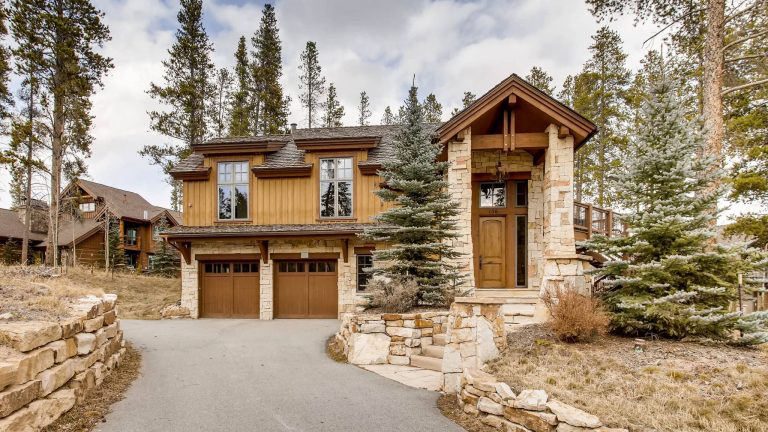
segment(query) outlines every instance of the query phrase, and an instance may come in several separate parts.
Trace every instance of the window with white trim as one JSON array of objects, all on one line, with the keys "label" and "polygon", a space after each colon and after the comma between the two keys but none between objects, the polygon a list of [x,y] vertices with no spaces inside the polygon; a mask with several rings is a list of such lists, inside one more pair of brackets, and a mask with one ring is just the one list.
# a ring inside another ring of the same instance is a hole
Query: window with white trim
[{"label": "window with white trim", "polygon": [[352,158],[325,158],[320,160],[320,218],[330,218],[351,217],[353,209],[353,177]]},{"label": "window with white trim", "polygon": [[86,202],[88,203],[83,203],[79,204],[79,208],[81,212],[91,212],[95,211],[95,203],[93,202]]},{"label": "window with white trim", "polygon": [[249,185],[248,162],[219,162],[217,165],[218,189],[218,220],[243,220],[248,219],[249,213],[248,207]]}]

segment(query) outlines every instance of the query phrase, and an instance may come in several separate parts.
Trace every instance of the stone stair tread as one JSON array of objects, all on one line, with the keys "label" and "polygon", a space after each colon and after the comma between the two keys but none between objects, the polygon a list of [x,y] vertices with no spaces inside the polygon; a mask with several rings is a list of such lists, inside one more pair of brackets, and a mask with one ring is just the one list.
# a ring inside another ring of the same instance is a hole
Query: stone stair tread
[{"label": "stone stair tread", "polygon": [[412,355],[410,360],[411,366],[437,371],[442,371],[442,359],[438,358],[430,357],[419,355]]},{"label": "stone stair tread", "polygon": [[433,335],[433,345],[440,346],[444,346],[446,343],[446,335],[444,334],[435,334],[437,335]]},{"label": "stone stair tread", "polygon": [[432,345],[426,345],[422,347],[422,356],[437,358],[442,359],[444,352],[444,346]]}]

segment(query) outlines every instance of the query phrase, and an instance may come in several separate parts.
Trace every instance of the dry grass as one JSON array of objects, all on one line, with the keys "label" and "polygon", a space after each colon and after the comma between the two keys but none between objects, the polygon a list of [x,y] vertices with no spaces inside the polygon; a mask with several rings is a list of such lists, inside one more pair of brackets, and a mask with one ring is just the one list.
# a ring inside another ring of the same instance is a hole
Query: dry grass
[{"label": "dry grass", "polygon": [[114,370],[110,375],[106,377],[100,386],[92,390],[81,404],[77,405],[43,430],[47,432],[84,432],[93,430],[97,425],[104,421],[104,418],[110,410],[111,405],[123,399],[127,390],[139,374],[141,363],[141,354],[128,343],[126,353],[119,368]]},{"label": "dry grass", "polygon": [[395,313],[403,313],[411,310],[417,305],[419,286],[411,279],[397,279],[389,281],[377,280],[370,281],[369,288],[371,295],[370,303],[372,307],[388,312]]},{"label": "dry grass", "polygon": [[498,430],[481,422],[479,417],[465,413],[459,405],[455,394],[443,394],[437,401],[437,405],[442,414],[466,430],[474,432],[494,432]]},{"label": "dry grass", "polygon": [[634,339],[606,336],[591,344],[563,344],[544,326],[534,325],[509,335],[510,348],[491,365],[493,373],[517,391],[527,388],[545,389],[553,397],[597,415],[607,424],[614,427],[626,427],[631,430],[749,432],[768,431],[768,351],[675,341],[647,341],[642,348],[637,348]]},{"label": "dry grass", "polygon": [[330,358],[336,362],[341,363],[347,363],[347,358],[344,352],[341,342],[336,339],[335,335],[331,335],[328,339],[326,343],[326,353]]},{"label": "dry grass", "polygon": [[607,334],[609,318],[602,309],[598,299],[580,294],[574,290],[562,290],[558,287],[554,293],[546,292],[542,298],[544,304],[548,310],[551,318],[547,323],[560,340],[567,342],[578,342],[589,341],[600,335]]},{"label": "dry grass", "polygon": [[69,306],[78,298],[87,295],[101,295],[105,293],[118,293],[118,305],[120,318],[135,319],[160,319],[160,309],[181,299],[181,279],[123,273],[106,274],[103,270],[82,268],[69,268],[66,273],[60,274],[44,267],[0,266],[0,315],[8,313],[11,320],[59,320],[70,316]]}]

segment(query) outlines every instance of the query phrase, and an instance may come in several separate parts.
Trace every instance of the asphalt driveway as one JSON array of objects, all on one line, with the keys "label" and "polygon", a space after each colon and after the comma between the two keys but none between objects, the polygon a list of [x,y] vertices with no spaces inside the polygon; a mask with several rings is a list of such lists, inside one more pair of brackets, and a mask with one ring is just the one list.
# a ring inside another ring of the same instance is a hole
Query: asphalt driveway
[{"label": "asphalt driveway", "polygon": [[457,431],[463,430],[441,415],[436,407],[437,393],[414,389],[351,365],[335,363],[325,355],[325,340],[339,328],[336,320],[205,320],[147,321],[121,321],[125,337],[141,350],[143,357],[142,373],[126,394],[126,398],[113,406],[113,410],[97,430],[104,431],[367,431]]}]

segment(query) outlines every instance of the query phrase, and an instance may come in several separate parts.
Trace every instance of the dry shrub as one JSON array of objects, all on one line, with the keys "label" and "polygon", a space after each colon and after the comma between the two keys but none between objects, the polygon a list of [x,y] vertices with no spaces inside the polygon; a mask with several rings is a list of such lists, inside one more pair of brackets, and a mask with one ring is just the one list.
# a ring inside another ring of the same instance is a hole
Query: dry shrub
[{"label": "dry shrub", "polygon": [[550,314],[551,318],[547,323],[559,339],[566,342],[583,342],[591,340],[595,337],[606,333],[610,319],[602,309],[599,301],[595,298],[583,295],[573,290],[563,290],[558,287],[554,293],[547,291],[542,298],[544,303]]},{"label": "dry shrub", "polygon": [[409,311],[417,305],[419,288],[417,284],[414,280],[407,278],[399,278],[388,281],[379,279],[371,281],[369,285],[371,292],[370,307],[379,308],[384,312],[400,313]]}]

